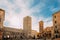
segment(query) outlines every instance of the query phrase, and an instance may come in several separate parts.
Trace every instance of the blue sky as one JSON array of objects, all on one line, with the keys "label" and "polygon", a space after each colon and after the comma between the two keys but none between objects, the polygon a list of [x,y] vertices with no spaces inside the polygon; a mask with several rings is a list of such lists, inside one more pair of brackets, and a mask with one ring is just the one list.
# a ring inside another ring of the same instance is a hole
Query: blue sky
[{"label": "blue sky", "polygon": [[39,23],[38,25],[39,21],[43,20],[44,22],[44,28],[52,26],[52,14],[53,14],[58,11],[60,10],[60,0],[0,0],[0,8],[4,9],[5,11],[5,17],[4,26],[8,27],[19,28],[23,28],[23,18],[26,16],[31,16],[32,18],[32,29],[35,30],[40,31],[38,30],[39,26]]}]

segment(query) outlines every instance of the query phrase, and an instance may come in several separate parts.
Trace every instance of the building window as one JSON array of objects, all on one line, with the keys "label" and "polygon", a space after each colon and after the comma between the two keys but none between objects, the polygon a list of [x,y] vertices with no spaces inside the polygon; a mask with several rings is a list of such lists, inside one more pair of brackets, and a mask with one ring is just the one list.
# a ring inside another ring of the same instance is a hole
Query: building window
[{"label": "building window", "polygon": [[0,21],[1,23],[1,19],[0,17]]},{"label": "building window", "polygon": [[55,18],[57,17],[55,16],[54,16]]},{"label": "building window", "polygon": [[57,28],[57,26],[54,27]]},{"label": "building window", "polygon": [[55,32],[56,34],[56,31]]},{"label": "building window", "polygon": [[58,38],[58,35],[56,35],[56,38]]},{"label": "building window", "polygon": [[54,22],[57,23],[57,21]]},{"label": "building window", "polygon": [[56,29],[55,33],[59,33]]}]

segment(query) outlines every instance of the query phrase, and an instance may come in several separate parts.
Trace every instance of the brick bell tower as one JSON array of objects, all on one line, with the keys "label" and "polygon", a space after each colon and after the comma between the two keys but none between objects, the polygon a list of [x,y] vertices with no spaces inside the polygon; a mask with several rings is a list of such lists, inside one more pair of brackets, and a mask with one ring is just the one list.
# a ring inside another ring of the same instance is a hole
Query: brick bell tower
[{"label": "brick bell tower", "polygon": [[3,24],[5,16],[5,11],[2,9],[0,9],[0,40],[2,40],[3,34]]}]

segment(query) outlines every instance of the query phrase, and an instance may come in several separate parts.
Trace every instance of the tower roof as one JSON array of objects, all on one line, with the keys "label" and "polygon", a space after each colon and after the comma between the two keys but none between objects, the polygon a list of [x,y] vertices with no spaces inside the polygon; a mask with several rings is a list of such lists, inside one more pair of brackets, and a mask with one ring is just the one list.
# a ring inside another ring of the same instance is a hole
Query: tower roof
[{"label": "tower roof", "polygon": [[2,9],[0,9],[1,11],[5,11]]},{"label": "tower roof", "polygon": [[26,16],[25,18],[24,16],[24,19],[28,18],[32,18],[30,16]]},{"label": "tower roof", "polygon": [[27,16],[25,17],[29,17],[31,16]]},{"label": "tower roof", "polygon": [[41,23],[43,23],[43,21],[38,22]]}]

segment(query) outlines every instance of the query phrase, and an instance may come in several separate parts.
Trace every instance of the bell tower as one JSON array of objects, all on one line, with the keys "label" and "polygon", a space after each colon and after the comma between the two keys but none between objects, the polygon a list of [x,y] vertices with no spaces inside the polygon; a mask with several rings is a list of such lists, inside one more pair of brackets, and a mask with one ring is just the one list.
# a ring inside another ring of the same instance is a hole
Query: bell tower
[{"label": "bell tower", "polygon": [[45,22],[41,21],[39,23],[39,32],[42,33],[43,33],[44,23]]}]

